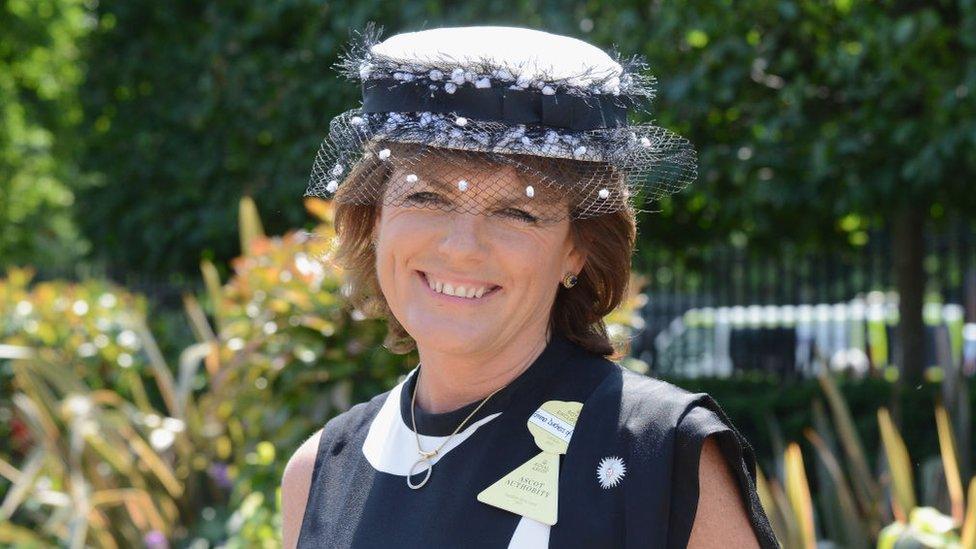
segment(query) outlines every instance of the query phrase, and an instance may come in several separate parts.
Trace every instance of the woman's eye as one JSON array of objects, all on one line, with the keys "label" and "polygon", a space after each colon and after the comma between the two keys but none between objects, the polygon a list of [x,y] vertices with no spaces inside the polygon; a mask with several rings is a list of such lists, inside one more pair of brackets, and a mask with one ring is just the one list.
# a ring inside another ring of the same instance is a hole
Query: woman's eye
[{"label": "woman's eye", "polygon": [[501,211],[509,216],[520,220],[529,223],[534,223],[538,221],[538,218],[527,212],[523,210],[515,208],[508,208]]},{"label": "woman's eye", "polygon": [[406,200],[420,204],[427,204],[429,203],[443,201],[442,197],[436,193],[428,191],[424,191],[411,194],[406,197]]},{"label": "woman's eye", "polygon": [[[406,196],[405,200],[411,203],[420,205],[437,204],[446,204],[447,200],[438,193],[427,191],[423,191],[410,194]],[[523,210],[515,208],[507,208],[499,211],[502,215],[527,223],[532,224],[537,223],[539,219],[535,216]]]}]

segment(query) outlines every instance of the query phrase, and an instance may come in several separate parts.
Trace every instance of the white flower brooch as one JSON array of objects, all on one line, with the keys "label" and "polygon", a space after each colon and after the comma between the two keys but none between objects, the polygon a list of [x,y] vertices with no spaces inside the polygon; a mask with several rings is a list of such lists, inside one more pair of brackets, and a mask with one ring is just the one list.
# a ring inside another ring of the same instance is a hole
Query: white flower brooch
[{"label": "white flower brooch", "polygon": [[626,469],[622,459],[616,456],[609,456],[602,459],[597,467],[597,477],[602,488],[608,489],[617,485],[625,475]]}]

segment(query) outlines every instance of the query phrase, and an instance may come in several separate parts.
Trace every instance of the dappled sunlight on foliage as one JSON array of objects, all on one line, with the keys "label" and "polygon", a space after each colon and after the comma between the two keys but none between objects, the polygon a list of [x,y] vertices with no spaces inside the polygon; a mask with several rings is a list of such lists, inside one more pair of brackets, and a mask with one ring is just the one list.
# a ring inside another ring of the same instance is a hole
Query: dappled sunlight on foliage
[{"label": "dappled sunlight on foliage", "polygon": [[[0,528],[0,540],[33,540],[44,544],[66,539],[68,524],[87,525],[71,534],[102,547],[201,537],[215,541],[231,536],[277,535],[275,503],[283,466],[290,452],[330,417],[394,384],[402,369],[403,357],[384,352],[380,344],[386,329],[376,321],[364,320],[342,304],[340,274],[328,261],[333,235],[329,216],[313,233],[293,232],[281,237],[263,237],[256,222],[241,228],[249,244],[247,253],[234,261],[234,277],[221,285],[212,265],[203,264],[214,323],[194,296],[184,295],[185,314],[197,339],[173,360],[162,356],[146,324],[146,300],[104,282],[44,282],[32,285],[30,270],[11,270],[0,283],[0,301],[3,305],[0,344],[5,399],[0,404],[16,436],[0,448],[0,474],[15,486],[9,505],[18,526],[5,522]],[[255,511],[255,494],[261,494],[266,511]]]}]

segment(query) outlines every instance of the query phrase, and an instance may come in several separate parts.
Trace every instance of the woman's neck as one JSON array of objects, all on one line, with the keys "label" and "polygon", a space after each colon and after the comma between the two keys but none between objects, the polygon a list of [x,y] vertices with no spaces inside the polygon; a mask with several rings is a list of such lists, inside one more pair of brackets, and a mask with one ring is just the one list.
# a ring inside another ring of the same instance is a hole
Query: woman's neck
[{"label": "woman's neck", "polygon": [[418,347],[421,365],[416,387],[416,405],[426,411],[432,413],[448,412],[485,397],[509,383],[531,366],[545,348],[550,338],[548,329],[544,336],[526,337],[507,345],[503,350],[488,357],[461,357]]}]

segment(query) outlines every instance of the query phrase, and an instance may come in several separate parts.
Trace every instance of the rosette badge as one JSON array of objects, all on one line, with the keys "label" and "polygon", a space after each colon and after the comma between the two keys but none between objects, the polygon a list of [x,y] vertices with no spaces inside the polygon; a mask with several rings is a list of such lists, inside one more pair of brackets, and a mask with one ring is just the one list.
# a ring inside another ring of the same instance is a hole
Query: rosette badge
[{"label": "rosette badge", "polygon": [[[646,202],[680,190],[696,178],[696,153],[689,141],[653,123],[629,123],[629,114],[646,109],[654,94],[654,78],[645,72],[646,64],[638,57],[623,59],[577,39],[524,28],[487,26],[442,28],[398,34],[381,41],[372,25],[350,45],[337,65],[345,76],[362,83],[362,105],[334,118],[315,160],[306,196],[318,196],[363,205],[411,205],[492,215],[499,198],[514,198],[531,203],[539,221],[588,218],[634,207],[634,198],[642,194]],[[510,178],[477,175],[496,173],[501,169],[515,169],[522,187],[512,190]],[[414,198],[421,189],[436,191],[436,200],[427,195],[422,205]]]}]

